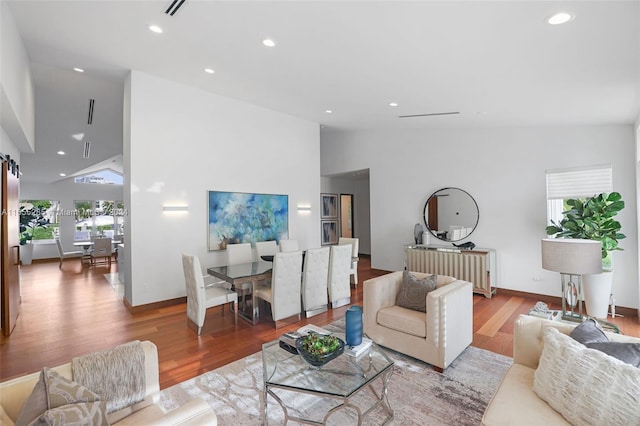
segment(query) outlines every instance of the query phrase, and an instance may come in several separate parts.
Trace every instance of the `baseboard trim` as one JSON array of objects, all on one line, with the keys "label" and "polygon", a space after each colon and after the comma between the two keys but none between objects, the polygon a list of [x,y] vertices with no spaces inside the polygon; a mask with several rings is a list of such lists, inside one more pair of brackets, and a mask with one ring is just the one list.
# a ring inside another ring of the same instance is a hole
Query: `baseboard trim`
[{"label": "baseboard trim", "polygon": [[148,304],[132,306],[127,299],[123,296],[123,303],[127,309],[130,313],[135,314],[148,311],[181,304],[186,303],[186,297],[187,296],[183,297],[161,301]]},{"label": "baseboard trim", "polygon": [[[562,298],[555,296],[544,295],[533,293],[499,288],[497,290],[500,294],[512,297],[521,297],[531,299],[536,299],[537,301],[541,301],[548,304],[560,307],[562,304]],[[638,309],[620,306],[616,306],[616,313],[628,317],[638,317]],[[583,312],[587,311],[586,310],[583,304]]]}]

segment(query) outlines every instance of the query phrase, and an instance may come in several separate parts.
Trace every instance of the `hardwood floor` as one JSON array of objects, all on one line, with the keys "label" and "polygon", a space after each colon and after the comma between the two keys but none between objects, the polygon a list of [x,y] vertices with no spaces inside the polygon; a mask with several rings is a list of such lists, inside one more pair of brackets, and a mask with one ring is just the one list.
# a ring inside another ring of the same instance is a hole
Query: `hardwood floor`
[{"label": "hardwood floor", "polygon": [[[234,327],[233,315],[218,308],[209,310],[202,335],[198,336],[186,325],[186,303],[133,314],[126,309],[121,298],[102,274],[116,271],[117,265],[82,269],[78,263],[66,261],[62,271],[58,269],[58,261],[37,263],[21,268],[22,311],[12,336],[0,338],[0,381],[40,370],[44,366],[53,366],[68,362],[73,357],[133,340],[151,340],[158,346],[159,352],[161,389],[167,387],[261,350],[261,344],[275,339],[282,333],[308,323],[323,326],[343,317],[347,306],[332,310],[277,331],[266,320],[255,327],[240,319]],[[506,355],[512,356],[513,323],[519,314],[528,312],[539,298],[505,294],[499,291],[491,300],[474,294],[474,335],[472,345]],[[375,276],[383,275],[387,271],[371,270],[369,257],[361,256],[359,264],[360,285],[356,289],[352,288],[352,304],[362,305],[362,282]],[[614,319],[624,334],[640,336],[640,326],[636,315]],[[552,310],[560,307],[551,305]]]}]

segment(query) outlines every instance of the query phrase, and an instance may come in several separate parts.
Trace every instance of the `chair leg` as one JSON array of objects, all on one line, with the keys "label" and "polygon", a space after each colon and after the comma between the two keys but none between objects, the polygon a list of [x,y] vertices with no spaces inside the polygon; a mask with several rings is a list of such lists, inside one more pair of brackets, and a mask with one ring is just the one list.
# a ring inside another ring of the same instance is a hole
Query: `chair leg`
[{"label": "chair leg", "polygon": [[237,326],[238,314],[238,304],[237,300],[233,302],[234,304],[234,322]]},{"label": "chair leg", "polygon": [[63,259],[64,258],[60,258],[59,267],[59,269],[62,269]]}]

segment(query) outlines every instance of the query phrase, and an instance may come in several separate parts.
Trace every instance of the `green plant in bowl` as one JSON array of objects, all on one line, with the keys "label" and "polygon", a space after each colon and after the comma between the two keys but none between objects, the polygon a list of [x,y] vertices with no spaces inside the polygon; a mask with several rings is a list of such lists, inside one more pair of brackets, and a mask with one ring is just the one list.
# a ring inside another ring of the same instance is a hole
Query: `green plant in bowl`
[{"label": "green plant in bowl", "polygon": [[334,359],[344,352],[344,341],[336,336],[330,335],[323,335],[311,332],[307,335],[301,337],[296,340],[296,347],[302,358],[312,366],[319,367]]}]

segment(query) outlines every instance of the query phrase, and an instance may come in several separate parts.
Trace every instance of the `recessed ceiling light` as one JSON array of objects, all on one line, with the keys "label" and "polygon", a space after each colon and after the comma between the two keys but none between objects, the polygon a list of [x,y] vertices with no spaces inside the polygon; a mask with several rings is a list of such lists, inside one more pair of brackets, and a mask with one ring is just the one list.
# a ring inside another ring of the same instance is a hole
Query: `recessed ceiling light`
[{"label": "recessed ceiling light", "polygon": [[85,72],[83,71],[85,70],[77,67],[74,67],[73,70],[77,72],[81,73]]},{"label": "recessed ceiling light", "polygon": [[210,74],[214,74],[216,72],[213,69],[209,68],[205,68],[204,70],[205,72]]},{"label": "recessed ceiling light", "polygon": [[61,177],[65,177],[67,175],[65,173],[61,173],[59,174]]},{"label": "recessed ceiling light", "polygon": [[390,101],[389,106],[393,107],[397,107],[398,105],[399,104],[395,102],[391,102]]},{"label": "recessed ceiling light", "polygon": [[325,110],[325,113],[330,114],[334,113],[333,112],[332,110]]},{"label": "recessed ceiling light", "polygon": [[274,47],[276,44],[274,40],[267,38],[262,41],[263,45],[267,46],[268,47]]},{"label": "recessed ceiling light", "polygon": [[547,18],[547,23],[548,23],[552,25],[557,25],[565,23],[570,21],[575,17],[571,14],[566,12],[559,12]]},{"label": "recessed ceiling light", "polygon": [[148,27],[150,31],[154,32],[155,33],[159,34],[163,33],[163,32],[162,28],[156,25],[152,25]]},{"label": "recessed ceiling light", "polygon": [[65,152],[63,151],[58,151],[57,154],[60,155],[65,155]]}]

